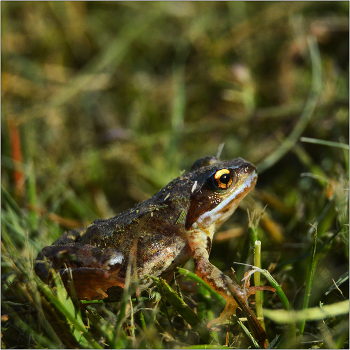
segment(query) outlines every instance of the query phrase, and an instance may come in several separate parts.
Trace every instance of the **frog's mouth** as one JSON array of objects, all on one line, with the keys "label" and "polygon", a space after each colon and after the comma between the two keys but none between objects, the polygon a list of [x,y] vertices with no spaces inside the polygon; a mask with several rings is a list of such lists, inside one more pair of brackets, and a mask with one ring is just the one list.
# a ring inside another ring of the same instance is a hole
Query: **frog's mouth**
[{"label": "frog's mouth", "polygon": [[[257,173],[253,171],[239,181],[230,191],[223,194],[222,200],[219,204],[209,211],[206,212],[199,216],[192,226],[192,228],[206,229],[210,227],[211,228],[215,229],[231,216],[238,206],[239,202],[253,189],[256,183],[257,179]],[[215,228],[210,226],[214,225]]]}]

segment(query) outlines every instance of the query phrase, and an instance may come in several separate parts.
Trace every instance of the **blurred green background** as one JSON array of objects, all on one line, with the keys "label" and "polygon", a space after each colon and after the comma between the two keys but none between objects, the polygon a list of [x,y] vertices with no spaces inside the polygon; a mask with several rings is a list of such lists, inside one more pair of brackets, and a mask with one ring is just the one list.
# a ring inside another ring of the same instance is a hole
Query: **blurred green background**
[{"label": "blurred green background", "polygon": [[[318,230],[320,239],[324,241],[348,220],[348,152],[346,148],[349,136],[349,2],[321,2],[19,2],[1,1],[1,84],[2,188],[13,198],[29,221],[29,228],[23,237],[12,236],[20,252],[27,252],[24,236],[29,240],[32,258],[44,246],[50,244],[65,230],[88,224],[94,219],[112,216],[153,195],[201,156],[216,155],[220,144],[224,143],[221,159],[242,157],[261,167],[256,189],[223,229],[247,228],[247,208],[260,210],[268,204],[260,232],[263,243],[263,267],[292,259],[310,250],[312,238],[310,227],[331,202]],[[320,261],[316,292],[311,305],[316,305],[323,294],[348,268],[348,239],[347,232],[340,234]],[[242,260],[244,238],[232,240],[233,235],[218,240],[210,258],[217,267],[229,272],[233,262]],[[307,261],[303,260],[290,269],[284,283],[296,307]],[[299,136],[341,143],[343,148],[301,142]],[[294,132],[295,137],[284,152],[283,142]],[[281,154],[266,165],[264,161],[272,154]],[[329,302],[339,299],[334,293],[327,296]],[[311,53],[321,61],[319,68]],[[306,113],[306,122],[298,123]]]},{"label": "blurred green background", "polygon": [[[126,2],[3,2],[2,7],[2,115],[3,185],[10,189],[13,184],[10,167],[11,151],[9,125],[16,125],[20,133],[24,173],[30,165],[35,169],[37,191],[46,193],[47,207],[72,195],[67,186],[95,211],[99,211],[91,200],[104,196],[117,213],[146,198],[178,175],[180,170],[187,169],[198,157],[216,154],[219,144],[226,143],[221,158],[243,157],[257,164],[273,151],[292,130],[301,114],[310,91],[311,73],[307,36],[315,35],[322,54],[322,90],[317,109],[303,135],[333,141],[347,141],[348,137],[348,2],[158,2],[154,3]],[[276,165],[273,174],[282,167],[289,167],[289,183],[276,176],[263,175],[258,187],[279,185],[295,187],[300,180],[301,164],[290,152]],[[331,167],[323,157],[332,150],[306,145],[319,166]],[[77,216],[70,207],[64,215]]]}]

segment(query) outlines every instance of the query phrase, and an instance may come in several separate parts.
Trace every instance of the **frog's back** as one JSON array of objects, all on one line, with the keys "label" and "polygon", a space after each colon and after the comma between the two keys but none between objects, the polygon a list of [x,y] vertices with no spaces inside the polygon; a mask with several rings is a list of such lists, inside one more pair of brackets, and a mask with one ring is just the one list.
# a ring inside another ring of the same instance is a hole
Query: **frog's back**
[{"label": "frog's back", "polygon": [[181,178],[173,181],[166,187],[151,198],[112,218],[108,219],[96,220],[86,228],[79,239],[79,243],[83,245],[91,245],[102,249],[109,247],[122,254],[124,258],[120,275],[124,277],[129,259],[132,254],[133,246],[135,248],[138,271],[140,275],[147,274],[160,275],[172,266],[181,264],[188,260],[191,256],[187,241],[183,236],[185,218],[181,213],[187,210],[186,204],[188,201],[185,196],[185,191],[179,187],[179,183],[184,184],[187,178]]}]

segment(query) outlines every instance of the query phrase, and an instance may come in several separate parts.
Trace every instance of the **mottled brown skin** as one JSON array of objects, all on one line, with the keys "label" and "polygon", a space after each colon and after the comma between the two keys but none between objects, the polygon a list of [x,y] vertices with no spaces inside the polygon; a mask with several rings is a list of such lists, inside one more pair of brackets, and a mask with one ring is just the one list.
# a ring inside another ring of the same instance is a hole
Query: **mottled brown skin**
[{"label": "mottled brown skin", "polygon": [[[47,260],[66,280],[67,270],[70,266],[77,295],[81,299],[104,299],[113,300],[119,296],[124,286],[128,265],[136,261],[137,273],[141,289],[145,289],[151,284],[150,275],[165,277],[172,273],[177,266],[181,266],[193,256],[196,274],[226,299],[226,306],[220,317],[209,324],[221,322],[234,314],[238,305],[250,317],[255,317],[245,302],[246,294],[208,260],[214,232],[233,212],[244,197],[255,185],[257,177],[256,167],[240,158],[222,162],[213,157],[204,157],[194,163],[191,170],[171,182],[159,192],[149,199],[122,213],[113,218],[95,221],[85,229],[67,232],[50,246],[44,248],[38,256],[35,267],[37,274],[46,281],[49,275]],[[255,318],[253,327],[259,327]]]}]

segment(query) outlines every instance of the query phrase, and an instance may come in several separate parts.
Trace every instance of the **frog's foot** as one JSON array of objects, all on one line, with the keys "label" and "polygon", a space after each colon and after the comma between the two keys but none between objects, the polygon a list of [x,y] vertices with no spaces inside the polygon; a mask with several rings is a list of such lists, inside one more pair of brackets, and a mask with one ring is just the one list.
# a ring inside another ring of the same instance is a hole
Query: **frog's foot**
[{"label": "frog's foot", "polygon": [[[119,277],[114,274],[102,269],[98,268],[92,268],[83,267],[79,268],[71,269],[75,291],[78,299],[93,300],[98,300],[107,298],[108,294],[106,293],[107,289],[114,286],[118,286],[124,289],[125,283],[125,279]],[[68,282],[70,273],[69,270],[65,270],[61,275],[65,285],[71,296],[73,294],[70,288],[70,283]]]},{"label": "frog's foot", "polygon": [[208,323],[208,328],[212,326],[213,324],[222,323],[228,319],[231,316],[236,313],[237,308],[241,309],[248,322],[256,340],[262,348],[266,348],[266,341],[267,336],[264,330],[254,314],[247,304],[246,301],[249,295],[254,293],[257,290],[261,290],[260,288],[250,287],[251,289],[243,291],[237,286],[231,282],[227,282],[226,286],[231,295],[223,295],[226,300],[226,305],[223,311],[218,318],[213,320]]},{"label": "frog's foot", "polygon": [[230,302],[226,301],[226,304],[224,309],[218,318],[216,318],[212,320],[208,323],[207,327],[210,328],[214,325],[223,323],[228,319],[234,314],[236,313],[236,310],[238,306],[236,302],[235,301],[231,299]]}]

